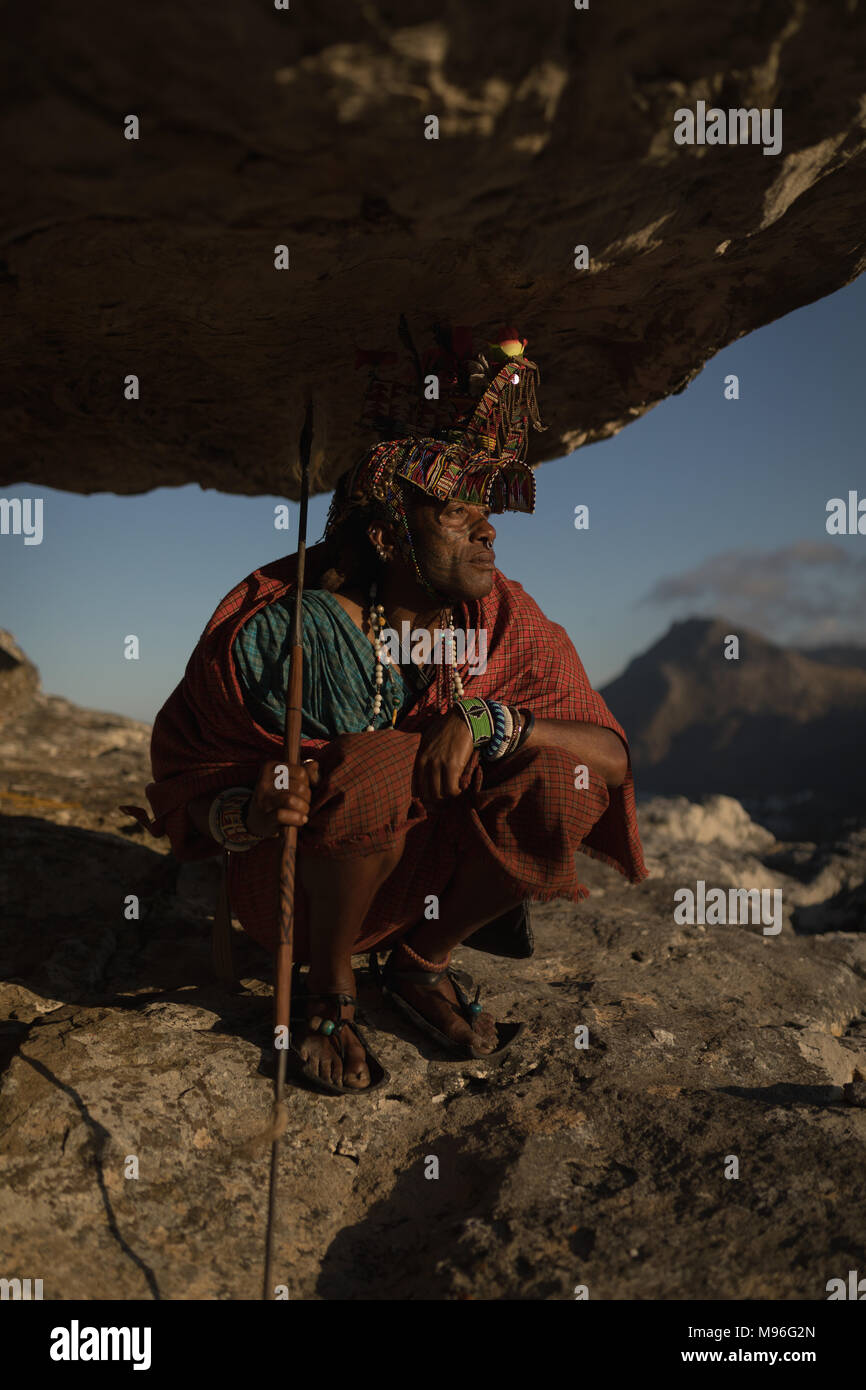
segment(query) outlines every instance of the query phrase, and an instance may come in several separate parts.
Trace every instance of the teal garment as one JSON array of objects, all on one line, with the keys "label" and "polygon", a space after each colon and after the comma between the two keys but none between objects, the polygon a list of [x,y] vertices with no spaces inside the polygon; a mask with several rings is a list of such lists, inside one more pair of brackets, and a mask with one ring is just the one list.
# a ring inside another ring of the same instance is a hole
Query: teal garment
[{"label": "teal garment", "polygon": [[[376,659],[372,644],[328,590],[306,590],[302,600],[303,683],[302,706],[302,739],[327,739],[342,733],[365,731],[371,722],[376,729],[390,727],[395,708],[399,717],[416,699],[398,667],[385,667],[382,689],[382,707],[376,719],[372,720]],[[259,610],[241,629],[231,650],[247,710],[262,727],[282,734],[285,721],[285,697],[294,596],[288,595]]]}]

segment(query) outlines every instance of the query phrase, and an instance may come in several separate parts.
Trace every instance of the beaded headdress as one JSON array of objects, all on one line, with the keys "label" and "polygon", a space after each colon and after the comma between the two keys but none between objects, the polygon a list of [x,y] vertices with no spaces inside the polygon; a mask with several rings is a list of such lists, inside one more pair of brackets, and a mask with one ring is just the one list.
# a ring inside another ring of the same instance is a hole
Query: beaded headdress
[{"label": "beaded headdress", "polygon": [[356,365],[370,368],[362,421],[385,437],[339,479],[324,528],[326,538],[353,508],[377,499],[394,522],[399,545],[427,592],[434,593],[417,564],[399,483],[403,481],[438,501],[459,500],[488,506],[493,513],[535,510],[535,478],[526,461],[529,429],[542,430],[536,399],[537,366],[525,356],[526,341],[508,327],[481,350],[474,350],[469,329],[435,327],[435,344],[418,354],[403,317],[398,330],[407,352],[402,359],[394,352],[358,351]]},{"label": "beaded headdress", "polygon": [[530,427],[541,431],[536,395],[539,367],[525,356],[526,341],[512,328],[503,328],[493,341],[476,348],[469,328],[434,325],[434,342],[419,354],[409,332],[405,317],[401,317],[398,330],[406,352],[357,351],[356,369],[367,364],[369,370],[362,421],[384,438],[413,437],[442,439],[463,445],[468,452],[482,451],[507,463],[525,462]]}]

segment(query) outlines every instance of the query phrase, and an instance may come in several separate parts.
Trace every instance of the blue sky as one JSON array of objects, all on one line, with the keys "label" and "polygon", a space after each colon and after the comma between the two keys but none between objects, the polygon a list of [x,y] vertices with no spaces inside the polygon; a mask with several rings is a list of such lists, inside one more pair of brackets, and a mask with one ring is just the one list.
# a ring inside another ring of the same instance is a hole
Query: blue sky
[{"label": "blue sky", "polygon": [[[809,645],[835,640],[866,642],[866,536],[829,537],[825,528],[827,500],[855,489],[866,498],[866,381],[866,280],[865,275],[853,284],[754,333],[719,353],[682,395],[669,398],[615,437],[539,468],[536,513],[495,517],[499,569],[522,583],[549,615],[567,628],[595,686],[603,685],[660,636],[677,616],[717,614],[756,628],[774,640]],[[189,486],[125,498],[105,493],[85,497],[25,483],[2,495],[44,498],[44,537],[41,545],[24,546],[22,536],[0,535],[0,625],[10,630],[41,671],[44,689],[84,705],[150,720],[180,678],[190,652],[219,599],[249,571],[296,547],[296,506],[290,533],[273,529],[275,497],[243,498]],[[309,539],[321,536],[329,498],[311,501]],[[141,660],[126,661],[122,642],[128,633],[140,637]],[[739,376],[740,400],[724,399],[724,377],[731,372]],[[589,529],[574,529],[574,508],[589,506]]]}]

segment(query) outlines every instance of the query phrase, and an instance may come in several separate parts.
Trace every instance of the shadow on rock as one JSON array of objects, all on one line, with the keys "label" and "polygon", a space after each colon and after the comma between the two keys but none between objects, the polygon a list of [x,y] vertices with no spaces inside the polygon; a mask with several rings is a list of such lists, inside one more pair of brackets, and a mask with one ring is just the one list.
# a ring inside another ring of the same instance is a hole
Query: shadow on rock
[{"label": "shadow on rock", "polygon": [[795,1109],[807,1106],[824,1108],[829,1105],[840,1104],[842,1097],[842,1088],[830,1085],[826,1086],[788,1083],[778,1083],[764,1087],[719,1087],[720,1092],[742,1099],[757,1102],[769,1107]]},{"label": "shadow on rock", "polygon": [[[202,866],[179,865],[172,857],[120,839],[115,835],[61,826],[27,817],[0,817],[0,874],[3,882],[4,914],[0,934],[0,977],[38,997],[31,1013],[45,1012],[38,1003],[120,1004],[116,996],[133,991],[142,999],[198,985],[226,996],[226,987],[214,983],[208,914],[214,908],[218,865],[208,862]],[[233,934],[239,973],[263,980],[270,979],[270,958],[242,933]]]},{"label": "shadow on rock", "polygon": [[[502,1244],[509,1236],[508,1223],[493,1218],[498,1196],[520,1146],[518,1141],[501,1144],[491,1153],[491,1126],[485,1121],[466,1129],[458,1141],[454,1136],[434,1135],[420,1142],[388,1194],[374,1203],[361,1221],[340,1231],[323,1256],[315,1293],[323,1299],[420,1300],[455,1297],[455,1274],[484,1265],[485,1246]],[[426,1177],[434,1158],[438,1161],[438,1178]],[[519,1281],[515,1279],[515,1289],[503,1293],[502,1297],[519,1298]],[[424,1216],[425,1240],[419,1241],[419,1214]]]}]

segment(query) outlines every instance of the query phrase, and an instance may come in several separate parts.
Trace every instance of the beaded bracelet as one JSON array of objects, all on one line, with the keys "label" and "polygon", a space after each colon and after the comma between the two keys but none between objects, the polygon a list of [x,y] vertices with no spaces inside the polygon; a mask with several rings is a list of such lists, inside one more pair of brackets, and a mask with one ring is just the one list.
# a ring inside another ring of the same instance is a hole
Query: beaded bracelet
[{"label": "beaded bracelet", "polygon": [[533,713],[493,700],[485,700],[479,697],[463,697],[454,701],[453,707],[459,711],[471,733],[475,747],[482,749],[482,756],[488,761],[495,761],[507,756],[521,748],[531,733],[535,720]]},{"label": "beaded bracelet", "polygon": [[496,758],[505,746],[506,739],[505,734],[506,727],[505,718],[505,705],[500,705],[499,701],[492,699],[489,703],[489,708],[493,717],[493,736],[488,742],[481,754],[482,758]]},{"label": "beaded bracelet", "polygon": [[489,761],[501,756],[507,744],[506,706],[497,701],[489,701],[488,706],[492,715],[494,729],[493,734],[482,751],[482,756]]},{"label": "beaded bracelet", "polygon": [[516,714],[516,710],[512,707],[508,705],[503,705],[503,709],[505,718],[505,731],[503,749],[503,755],[506,754],[512,743],[514,738]]},{"label": "beaded bracelet", "polygon": [[506,706],[506,721],[507,725],[505,740],[500,748],[492,750],[488,755],[493,761],[510,756],[521,746],[528,734],[528,723],[529,711],[525,712],[515,706]]},{"label": "beaded bracelet", "polygon": [[493,712],[493,702],[488,702],[478,697],[462,697],[454,700],[453,708],[459,712],[466,723],[476,748],[488,742],[494,735],[495,730]]},{"label": "beaded bracelet", "polygon": [[489,744],[482,755],[491,761],[498,760],[507,756],[515,748],[518,731],[519,713],[516,708],[506,705],[501,705],[504,717],[504,728],[502,738]]},{"label": "beaded bracelet", "polygon": [[534,726],[535,720],[535,715],[529,710],[525,710],[526,720],[521,734],[515,745],[515,751],[523,746],[530,735]]},{"label": "beaded bracelet", "polygon": [[516,707],[514,708],[515,721],[515,727],[511,743],[507,753],[515,752],[520,745],[526,721],[522,710]]},{"label": "beaded bracelet", "polygon": [[210,805],[208,821],[211,836],[225,849],[232,852],[244,852],[252,848],[261,841],[262,837],[252,834],[246,826],[244,817],[254,792],[251,788],[235,787],[221,791]]}]

